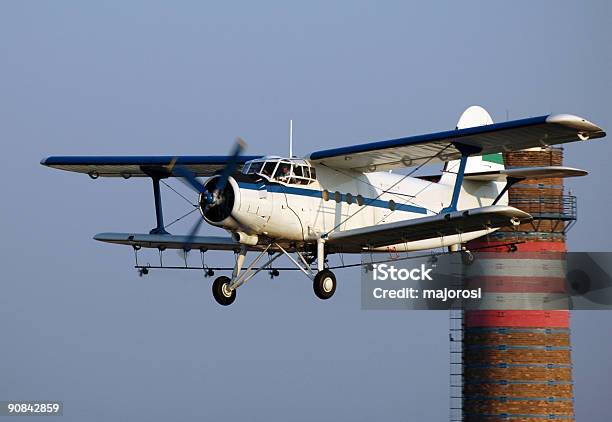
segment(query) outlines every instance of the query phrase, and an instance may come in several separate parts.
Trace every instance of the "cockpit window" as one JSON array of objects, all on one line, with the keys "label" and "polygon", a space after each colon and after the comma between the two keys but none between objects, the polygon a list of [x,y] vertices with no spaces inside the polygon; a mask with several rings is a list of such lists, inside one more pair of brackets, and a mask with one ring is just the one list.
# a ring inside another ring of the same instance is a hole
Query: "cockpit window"
[{"label": "cockpit window", "polygon": [[258,174],[283,183],[307,185],[314,182],[316,178],[316,173],[314,168],[309,165],[307,161],[303,160],[292,159],[274,158],[271,157],[260,161],[253,161],[245,164],[243,171],[244,174]]},{"label": "cockpit window", "polygon": [[278,163],[269,161],[264,164],[262,171],[261,169],[261,174],[268,177],[272,177],[273,173],[277,164]]},{"label": "cockpit window", "polygon": [[246,169],[245,174],[255,174],[260,172],[262,168],[263,164],[263,162],[252,162]]},{"label": "cockpit window", "polygon": [[291,165],[290,163],[280,162],[277,168],[275,173],[274,178],[283,181],[288,182],[291,175]]},{"label": "cockpit window", "polygon": [[293,167],[293,176],[291,179],[291,183],[298,184],[306,185],[312,183],[313,180],[311,180],[310,175],[309,167],[304,165],[294,164]]},{"label": "cockpit window", "polygon": [[[304,177],[304,166],[298,165],[294,165],[293,168],[293,172],[295,176],[300,177]],[[307,175],[306,177],[308,177]]]}]

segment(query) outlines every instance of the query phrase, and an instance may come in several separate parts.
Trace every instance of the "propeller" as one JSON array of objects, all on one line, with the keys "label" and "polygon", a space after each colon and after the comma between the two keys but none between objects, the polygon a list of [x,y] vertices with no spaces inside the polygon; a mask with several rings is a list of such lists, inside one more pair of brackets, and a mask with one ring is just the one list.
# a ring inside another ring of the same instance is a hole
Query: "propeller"
[{"label": "propeller", "polygon": [[237,138],[233,149],[229,159],[219,179],[216,184],[215,192],[222,192],[226,185],[231,174],[236,170],[238,163],[239,156],[246,147],[246,144],[244,140],[240,138]]},{"label": "propeller", "polygon": [[[169,172],[174,176],[178,178],[202,197],[201,201],[204,205],[204,212],[206,212],[209,208],[219,204],[222,198],[222,194],[228,182],[231,175],[236,169],[239,163],[239,158],[242,152],[246,147],[245,141],[240,138],[237,138],[228,160],[220,175],[211,191],[196,177],[195,173],[183,166],[177,163],[177,157],[172,160],[168,167]],[[203,221],[203,218],[198,218],[185,239],[184,246],[185,251],[189,250],[189,246],[193,241]]]},{"label": "propeller", "polygon": [[177,159],[175,157],[167,168],[173,176],[178,177],[197,193],[204,195],[204,202],[208,205],[213,205],[218,200],[220,193],[224,190],[231,175],[236,169],[239,163],[239,158],[242,152],[246,147],[246,143],[241,138],[237,138],[233,149],[225,166],[218,179],[212,192],[208,191],[205,186],[195,175],[192,171],[176,163]]}]

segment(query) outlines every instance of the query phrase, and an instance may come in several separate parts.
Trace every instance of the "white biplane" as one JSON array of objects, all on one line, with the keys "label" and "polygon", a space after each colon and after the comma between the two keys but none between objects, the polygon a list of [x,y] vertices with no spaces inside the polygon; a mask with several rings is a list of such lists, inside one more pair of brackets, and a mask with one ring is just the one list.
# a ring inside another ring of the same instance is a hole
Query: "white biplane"
[{"label": "white biplane", "polygon": [[[176,156],[50,157],[42,160],[41,164],[58,169],[88,174],[93,179],[100,177],[147,177],[152,178],[157,224],[149,233],[99,233],[93,239],[105,242],[128,245],[135,249],[146,248],[207,251],[211,250],[234,251],[236,258],[231,277],[219,276],[212,284],[213,295],[220,305],[229,305],[236,299],[236,289],[283,254],[312,281],[315,294],[322,299],[329,299],[336,290],[336,278],[326,262],[327,254],[423,250],[443,247],[458,251],[467,242],[506,227],[517,226],[532,219],[529,214],[508,205],[507,190],[513,183],[528,178],[585,176],[586,171],[565,167],[537,167],[505,169],[501,157],[504,152],[549,146],[604,137],[605,133],[600,127],[580,117],[564,114],[542,116],[494,124],[486,110],[474,105],[464,112],[454,130],[317,151],[303,158],[268,156],[241,156],[244,144],[239,140],[230,156]],[[182,178],[198,195],[198,206],[201,216],[188,235],[169,235],[164,226],[159,180],[171,177]],[[446,163],[438,178],[412,177],[415,170],[431,163]],[[232,237],[198,236],[197,232],[202,221],[227,230]],[[250,265],[244,265],[248,251],[257,254]],[[413,168],[406,174],[394,173],[390,170]],[[267,262],[258,265],[267,254]],[[209,177],[204,183],[198,177]]]}]

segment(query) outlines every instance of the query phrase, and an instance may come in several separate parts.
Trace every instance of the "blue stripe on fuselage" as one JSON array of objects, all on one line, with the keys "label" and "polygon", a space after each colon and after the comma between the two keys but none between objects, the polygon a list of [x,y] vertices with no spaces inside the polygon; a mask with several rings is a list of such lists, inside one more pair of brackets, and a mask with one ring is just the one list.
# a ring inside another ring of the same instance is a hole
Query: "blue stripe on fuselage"
[{"label": "blue stripe on fuselage", "polygon": [[[307,189],[277,184],[263,184],[238,182],[239,187],[243,189],[256,190],[266,189],[270,192],[281,193],[319,198],[323,198],[323,192],[315,189]],[[427,214],[427,209],[413,205],[396,203],[396,210],[423,214]],[[365,206],[371,206],[388,209],[389,205],[388,201],[377,199],[364,197]],[[341,193],[341,201],[346,201],[346,195]],[[329,195],[333,195],[332,191]]]}]

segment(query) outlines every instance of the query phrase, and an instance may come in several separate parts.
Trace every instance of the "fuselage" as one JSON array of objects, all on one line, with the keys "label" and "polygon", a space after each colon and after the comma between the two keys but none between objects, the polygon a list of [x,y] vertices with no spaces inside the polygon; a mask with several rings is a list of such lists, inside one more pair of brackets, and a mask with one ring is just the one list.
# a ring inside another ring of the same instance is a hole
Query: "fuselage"
[{"label": "fuselage", "polygon": [[[298,160],[303,169],[294,167],[285,177],[279,177],[278,170],[284,160],[274,158],[279,161],[275,174],[272,169],[266,175],[261,172],[234,175],[229,182],[227,196],[231,196],[231,203],[227,201],[224,212],[212,217],[203,212],[204,217],[209,223],[230,230],[237,239],[243,238],[248,242],[257,242],[259,238],[299,244],[311,243],[323,235],[336,231],[348,230],[438,214],[450,201],[454,184],[454,177],[447,177],[438,182],[387,172],[364,173],[348,170],[341,171],[321,166],[312,166],[307,161]],[[464,181],[457,209],[467,209],[491,205],[503,187],[503,182],[478,182]],[[430,249],[464,242],[485,235],[493,230],[488,229],[455,236],[428,239],[390,246],[382,249],[407,250]],[[315,177],[294,177],[294,171]],[[507,203],[507,199],[503,197],[499,204]]]}]

